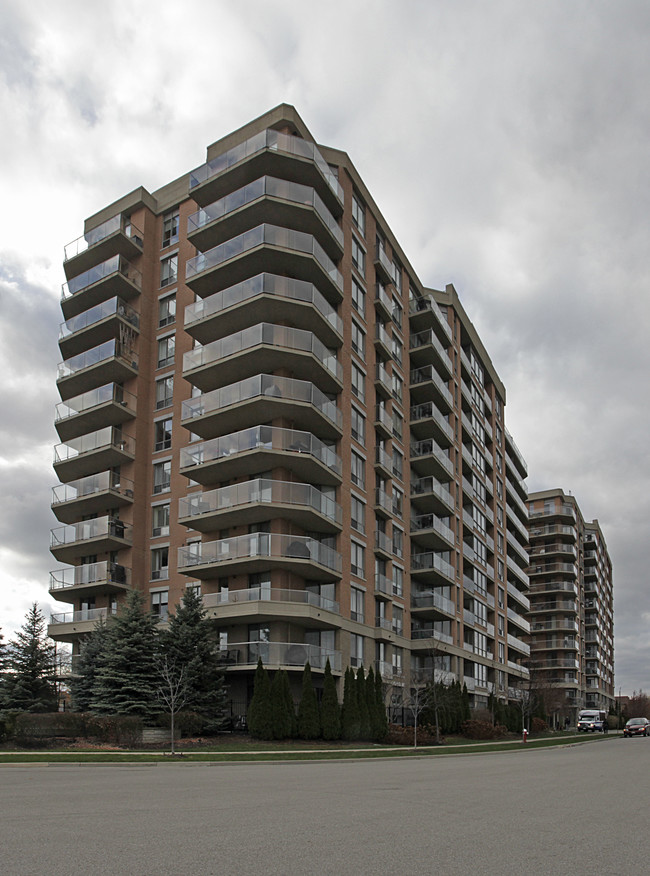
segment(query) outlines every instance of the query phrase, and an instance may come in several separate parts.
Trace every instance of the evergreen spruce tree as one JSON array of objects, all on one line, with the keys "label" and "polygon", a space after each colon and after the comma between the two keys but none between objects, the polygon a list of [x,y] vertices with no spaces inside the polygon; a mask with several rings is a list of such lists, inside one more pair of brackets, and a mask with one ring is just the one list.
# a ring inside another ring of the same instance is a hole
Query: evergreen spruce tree
[{"label": "evergreen spruce tree", "polygon": [[384,698],[383,684],[380,672],[378,670],[375,675],[375,692],[377,711],[377,732],[376,741],[383,741],[388,734],[388,718]]},{"label": "evergreen spruce tree", "polygon": [[359,716],[359,738],[365,741],[371,740],[371,733],[370,718],[367,705],[365,675],[363,667],[359,667],[356,678],[356,687]]},{"label": "evergreen spruce tree", "polygon": [[80,652],[75,667],[75,671],[69,682],[73,711],[84,712],[91,711],[97,668],[103,657],[107,640],[107,627],[103,619],[100,619],[91,633],[81,645]]},{"label": "evergreen spruce tree", "polygon": [[292,724],[291,715],[287,707],[287,702],[284,681],[284,674],[282,670],[277,670],[274,675],[270,690],[270,698],[272,729],[274,739],[283,740],[291,736]]},{"label": "evergreen spruce tree", "polygon": [[296,711],[290,683],[289,676],[286,670],[281,670],[282,682],[282,688],[285,705],[285,709],[289,719],[289,738],[297,738],[298,734],[298,729]]},{"label": "evergreen spruce tree", "polygon": [[45,631],[45,618],[35,602],[27,613],[23,624],[9,648],[7,664],[8,668],[3,685],[4,691],[3,708],[34,712],[56,711],[58,707],[57,690],[54,682],[55,670],[55,648],[47,639]]},{"label": "evergreen spruce tree", "polygon": [[342,725],[342,737],[347,740],[355,740],[359,738],[360,726],[360,719],[357,698],[356,684],[354,673],[351,667],[347,667],[344,680],[344,693],[341,719]]},{"label": "evergreen spruce tree", "polygon": [[184,709],[194,712],[206,719],[206,732],[217,731],[222,725],[226,708],[227,693],[224,684],[224,674],[219,661],[217,645],[214,637],[213,626],[207,619],[201,597],[195,589],[186,589],[182,603],[176,606],[175,613],[170,617],[168,628],[160,634],[161,648],[169,663],[184,674],[185,700]]},{"label": "evergreen spruce tree", "polygon": [[298,734],[301,739],[309,740],[320,738],[321,734],[321,725],[317,699],[312,681],[310,663],[307,661],[304,668],[302,682],[302,693],[298,711]]},{"label": "evergreen spruce tree", "polygon": [[8,648],[4,640],[4,636],[0,628],[0,708],[2,708],[4,697],[5,683],[9,657]]},{"label": "evergreen spruce tree", "polygon": [[156,663],[158,640],[156,621],[144,608],[144,597],[137,591],[131,591],[123,608],[108,624],[106,630],[105,647],[96,667],[91,705],[92,711],[102,714],[133,715],[150,721],[160,710],[157,701],[156,693],[158,678]]},{"label": "evergreen spruce tree", "polygon": [[260,656],[258,662],[254,680],[254,690],[247,716],[248,729],[252,736],[260,739],[269,740],[273,738],[273,730],[270,691],[270,682],[267,670],[264,667]]},{"label": "evergreen spruce tree", "polygon": [[321,704],[321,717],[322,733],[323,739],[330,741],[339,739],[341,736],[341,710],[336,691],[336,685],[331,670],[329,658],[326,663],[324,677],[323,694]]}]

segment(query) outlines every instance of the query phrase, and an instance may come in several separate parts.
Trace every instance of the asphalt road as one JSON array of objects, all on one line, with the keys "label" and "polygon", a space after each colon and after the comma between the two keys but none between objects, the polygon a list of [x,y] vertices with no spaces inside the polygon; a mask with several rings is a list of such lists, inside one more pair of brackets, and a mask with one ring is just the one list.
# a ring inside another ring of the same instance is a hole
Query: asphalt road
[{"label": "asphalt road", "polygon": [[650,740],[611,738],[606,741],[552,749],[428,758],[254,765],[72,766],[0,767],[0,872],[5,876],[87,876],[121,874],[132,876],[253,876],[427,874],[458,876],[538,876],[594,873],[611,875],[645,873],[650,858],[649,803],[646,787],[650,768]]}]

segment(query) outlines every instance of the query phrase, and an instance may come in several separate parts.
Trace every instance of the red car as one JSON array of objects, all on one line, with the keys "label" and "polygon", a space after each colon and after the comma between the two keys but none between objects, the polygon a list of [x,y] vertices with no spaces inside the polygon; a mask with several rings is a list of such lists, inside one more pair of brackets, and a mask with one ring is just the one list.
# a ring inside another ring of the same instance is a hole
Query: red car
[{"label": "red car", "polygon": [[650,721],[643,717],[639,718],[633,718],[628,720],[623,730],[623,735],[630,738],[633,736],[646,736],[650,735]]}]

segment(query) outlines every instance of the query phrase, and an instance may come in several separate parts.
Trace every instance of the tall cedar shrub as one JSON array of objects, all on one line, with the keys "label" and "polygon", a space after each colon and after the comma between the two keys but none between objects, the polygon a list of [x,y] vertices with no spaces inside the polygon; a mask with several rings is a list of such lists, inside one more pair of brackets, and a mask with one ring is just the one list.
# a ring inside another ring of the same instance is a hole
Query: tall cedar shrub
[{"label": "tall cedar shrub", "polygon": [[320,718],[316,694],[312,682],[310,663],[307,661],[304,668],[302,682],[302,693],[298,711],[298,732],[301,739],[309,740],[320,738],[321,734],[321,729]]},{"label": "tall cedar shrub", "polygon": [[341,735],[341,709],[338,700],[335,682],[331,672],[330,662],[328,658],[325,669],[323,688],[323,694],[321,704],[321,715],[322,733],[323,739],[330,741],[340,739]]},{"label": "tall cedar shrub", "polygon": [[360,728],[360,718],[357,699],[357,693],[355,677],[352,668],[348,667],[345,674],[343,702],[341,719],[342,725],[342,738],[348,740],[355,740],[359,738]]},{"label": "tall cedar shrub", "polygon": [[3,709],[36,712],[56,711],[58,707],[56,686],[54,682],[55,672],[55,647],[47,638],[45,630],[45,619],[37,604],[33,603],[26,615],[23,625],[16,635],[9,648],[7,667],[3,685]]},{"label": "tall cedar shrub", "polygon": [[290,713],[287,707],[287,703],[282,670],[277,670],[274,675],[271,683],[270,694],[271,717],[272,725],[273,738],[279,740],[287,739],[291,736],[292,726],[292,722]]},{"label": "tall cedar shrub", "polygon": [[227,697],[222,666],[219,661],[219,654],[212,624],[206,617],[206,610],[196,589],[185,590],[182,603],[176,606],[175,613],[170,616],[168,628],[161,633],[161,649],[170,664],[183,672],[185,692],[185,710],[196,713],[205,719],[207,732],[215,732],[223,725]]},{"label": "tall cedar shrub", "polygon": [[370,718],[367,705],[365,676],[363,667],[360,667],[357,672],[356,681],[357,700],[359,713],[359,738],[366,741],[371,739],[371,733]]},{"label": "tall cedar shrub", "polygon": [[158,641],[155,618],[144,608],[144,597],[137,591],[132,591],[118,614],[107,624],[105,648],[96,668],[91,707],[95,713],[107,715],[125,715],[141,717],[145,722],[150,721],[160,712],[156,695],[158,676],[156,662]]},{"label": "tall cedar shrub", "polygon": [[269,740],[273,738],[273,727],[271,710],[270,683],[269,676],[259,657],[254,680],[254,692],[248,709],[247,720],[249,730],[252,736],[260,739]]},{"label": "tall cedar shrub", "polygon": [[285,669],[281,671],[282,681],[282,689],[285,705],[286,714],[288,715],[290,728],[288,734],[290,738],[297,738],[298,733],[297,716],[288,673]]},{"label": "tall cedar shrub", "polygon": [[374,741],[382,741],[387,737],[388,731],[388,720],[384,697],[383,684],[381,674],[378,670],[375,675],[375,695],[377,712],[376,715],[376,728],[377,734]]}]

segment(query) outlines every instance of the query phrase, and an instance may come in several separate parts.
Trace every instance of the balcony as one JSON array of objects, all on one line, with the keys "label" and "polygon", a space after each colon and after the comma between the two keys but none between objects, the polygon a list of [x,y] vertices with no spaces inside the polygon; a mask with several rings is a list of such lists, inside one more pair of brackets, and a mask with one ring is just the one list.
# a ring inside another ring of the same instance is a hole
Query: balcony
[{"label": "balcony", "polygon": [[454,432],[452,427],[432,401],[412,406],[409,413],[411,434],[417,439],[432,439],[436,440],[446,447],[450,447],[454,440]]},{"label": "balcony", "polygon": [[64,602],[95,595],[99,593],[112,593],[123,592],[131,588],[131,569],[115,563],[105,561],[56,570],[50,573],[49,593],[54,598]]},{"label": "balcony", "polygon": [[97,264],[115,256],[122,256],[128,259],[134,259],[141,255],[143,250],[143,233],[123,215],[117,215],[91,230],[66,246],[64,252],[65,257],[64,270],[68,279],[87,271]]},{"label": "balcony", "polygon": [[269,533],[255,533],[210,542],[196,543],[178,549],[178,572],[203,579],[217,578],[222,576],[252,574],[277,568],[303,577],[309,580],[333,580],[341,577],[341,554],[310,537]]},{"label": "balcony", "polygon": [[181,449],[180,463],[181,473],[204,485],[210,485],[222,481],[264,472],[277,468],[286,468],[303,481],[327,485],[336,485],[341,482],[342,462],[333,449],[308,432],[269,426],[256,426]]},{"label": "balcony", "polygon": [[375,328],[375,336],[374,340],[375,348],[381,352],[386,359],[390,359],[392,355],[392,344],[391,337],[385,329],[380,323],[376,323]]},{"label": "balcony", "polygon": [[575,545],[571,544],[558,542],[554,543],[547,543],[543,542],[532,544],[529,552],[531,564],[534,564],[537,557],[558,554],[571,556],[575,561],[577,558],[577,551]]},{"label": "balcony", "polygon": [[507,582],[507,592],[516,602],[528,611],[530,608],[530,603],[528,597],[511,582]]},{"label": "balcony", "polygon": [[304,530],[336,533],[342,528],[342,513],[340,505],[315,487],[307,484],[265,478],[247,481],[208,492],[191,494],[179,500],[179,523],[202,532],[258,523],[273,518],[289,521]]},{"label": "balcony", "polygon": [[569,630],[575,632],[579,632],[579,625],[575,619],[566,617],[564,618],[554,618],[550,620],[534,621],[531,624],[531,631],[532,633],[544,631],[563,630]]},{"label": "balcony", "polygon": [[392,496],[379,488],[375,488],[375,492],[374,511],[382,517],[390,517],[393,511],[393,503]]},{"label": "balcony", "polygon": [[141,274],[122,256],[114,256],[64,283],[62,287],[61,306],[64,318],[68,320],[104,301],[116,296],[129,302],[141,293],[142,279]]},{"label": "balcony", "polygon": [[393,304],[391,298],[387,293],[385,287],[382,283],[378,282],[375,285],[375,307],[383,320],[387,321],[391,319],[393,310]]},{"label": "balcony", "polygon": [[324,392],[339,393],[342,385],[342,365],[337,361],[336,352],[326,347],[313,333],[280,325],[261,323],[241,331],[185,353],[183,359],[183,376],[203,391],[209,391],[226,385],[241,377],[284,369],[293,369],[304,378],[318,385]]},{"label": "balcony", "polygon": [[266,669],[302,669],[308,661],[312,671],[324,671],[329,660],[332,673],[341,673],[341,653],[335,650],[299,642],[256,642],[228,643],[228,649],[224,653],[224,667],[229,673],[239,670],[254,670],[260,658]]},{"label": "balcony", "polygon": [[[506,449],[513,460],[518,471],[522,478],[526,478],[528,473],[525,460],[508,429],[504,427],[504,431],[506,440]],[[573,519],[575,522],[575,512],[573,512]]]},{"label": "balcony", "polygon": [[529,578],[524,569],[519,566],[510,556],[506,556],[506,564],[509,571],[516,577],[519,582],[523,584],[526,589],[529,585]]},{"label": "balcony", "polygon": [[342,187],[315,145],[309,141],[268,128],[214,158],[190,173],[190,195],[200,206],[204,206],[243,185],[251,179],[267,173],[315,187],[331,211],[338,217],[343,213],[344,196]]},{"label": "balcony", "polygon": [[446,384],[431,364],[410,370],[410,393],[411,401],[416,403],[433,402],[447,413],[453,409],[453,397]]},{"label": "balcony", "polygon": [[342,433],[342,413],[333,401],[310,382],[267,374],[259,374],[249,378],[191,399],[182,404],[182,423],[201,438],[211,438],[226,434],[234,428],[250,426],[282,418],[307,431],[317,433],[324,439],[337,440]]},{"label": "balcony", "polygon": [[57,404],[55,426],[60,438],[65,441],[106,426],[117,426],[135,417],[136,411],[136,397],[116,384],[110,383]]},{"label": "balcony", "polygon": [[427,512],[434,511],[444,518],[454,513],[454,499],[448,488],[432,477],[411,479],[411,503],[419,510]]},{"label": "balcony", "polygon": [[524,642],[509,633],[507,636],[507,641],[509,650],[513,649],[527,656],[531,655],[530,654],[530,646]]},{"label": "balcony", "polygon": [[117,507],[132,504],[134,487],[133,482],[120,476],[117,472],[110,470],[54,487],[52,509],[58,520],[63,523],[73,523],[83,517],[102,512],[106,512]]},{"label": "balcony", "polygon": [[132,527],[117,518],[106,516],[57,528],[51,531],[51,553],[61,562],[72,563],[80,557],[117,551],[130,547],[132,542]]},{"label": "balcony", "polygon": [[392,539],[383,532],[377,529],[375,533],[374,552],[387,558],[391,558],[393,554],[393,548]]},{"label": "balcony", "polygon": [[59,346],[62,356],[67,359],[91,348],[117,337],[120,326],[126,326],[129,331],[139,332],[139,314],[129,305],[115,296],[107,301],[101,303],[62,323],[59,332]]},{"label": "balcony", "polygon": [[571,563],[537,563],[531,565],[528,570],[528,574],[531,578],[535,576],[563,574],[571,575],[577,578],[577,567]]},{"label": "balcony", "polygon": [[390,600],[393,596],[393,583],[392,578],[390,578],[384,574],[377,572],[376,571],[375,576],[374,590],[376,595],[380,598],[384,597]]},{"label": "balcony", "polygon": [[530,613],[544,613],[558,611],[562,611],[563,613],[570,612],[577,615],[578,609],[576,600],[555,599],[544,601],[538,597],[531,602],[530,609]]},{"label": "balcony", "polygon": [[382,396],[386,399],[390,398],[392,394],[392,379],[385,367],[381,362],[377,362],[375,368],[375,388],[378,394]]},{"label": "balcony", "polygon": [[133,439],[122,434],[121,430],[110,426],[72,439],[67,443],[54,446],[54,469],[60,481],[65,483],[133,461],[135,454],[135,443]]},{"label": "balcony", "polygon": [[310,626],[332,626],[331,622],[322,623],[320,612],[325,611],[336,615],[340,614],[339,603],[308,590],[280,589],[264,585],[258,587],[236,590],[221,591],[217,593],[203,595],[202,602],[210,617],[218,617],[220,622],[254,616],[258,620],[286,619],[288,615],[295,620],[302,618],[308,620]]},{"label": "balcony", "polygon": [[317,240],[310,234],[269,224],[261,224],[189,260],[186,264],[186,284],[201,297],[220,291],[265,271],[280,274],[284,273],[315,285],[333,305],[339,304],[343,295],[343,283],[342,276],[335,264]]},{"label": "balcony", "polygon": [[411,612],[416,613],[420,616],[430,616],[434,618],[442,617],[447,620],[456,616],[456,610],[455,603],[450,599],[433,590],[427,591],[420,589],[413,591],[411,598]]},{"label": "balcony", "polygon": [[343,252],[343,231],[330,211],[313,187],[270,176],[263,176],[228,194],[189,216],[187,227],[188,240],[200,251],[206,251],[248,230],[252,226],[266,223],[306,232],[315,236],[332,260],[340,259]]},{"label": "balcony", "polygon": [[81,636],[86,636],[92,632],[98,623],[107,619],[110,611],[106,608],[95,608],[63,613],[55,613],[50,616],[50,624],[48,628],[48,636],[57,641],[66,641],[73,642],[78,641]]},{"label": "balcony", "polygon": [[452,460],[449,458],[448,451],[443,450],[432,438],[410,443],[410,460],[412,468],[420,475],[426,476],[435,475],[444,481],[448,481],[453,476],[454,472]]},{"label": "balcony", "polygon": [[388,256],[383,246],[378,243],[375,250],[374,264],[376,274],[386,283],[395,283],[394,268],[393,263]]},{"label": "balcony", "polygon": [[120,384],[138,375],[138,356],[129,346],[113,339],[62,362],[58,365],[57,385],[63,401],[110,382]]},{"label": "balcony", "polygon": [[393,461],[392,456],[385,451],[382,447],[377,446],[375,450],[375,468],[386,476],[386,478],[391,478],[392,476]]},{"label": "balcony", "polygon": [[445,550],[454,548],[454,534],[452,529],[434,514],[425,514],[423,515],[412,515],[410,521],[411,539],[422,548]]},{"label": "balcony", "polygon": [[431,296],[423,297],[409,298],[409,320],[410,328],[416,333],[429,329],[433,329],[441,342],[445,347],[450,346],[453,340],[451,328],[441,313],[436,303]]},{"label": "balcony", "polygon": [[388,438],[392,436],[393,420],[391,414],[390,415],[383,404],[375,404],[375,410],[374,427],[384,438]]},{"label": "balcony", "polygon": [[452,565],[438,554],[433,552],[429,552],[417,553],[415,552],[411,554],[411,576],[413,580],[423,583],[442,584],[455,584],[455,573]]},{"label": "balcony", "polygon": [[520,614],[509,608],[507,608],[507,615],[510,621],[525,633],[527,634],[530,633],[530,622]]},{"label": "balcony", "polygon": [[445,382],[453,377],[453,366],[449,356],[432,330],[411,334],[409,339],[410,361],[416,368],[433,364]]},{"label": "balcony", "polygon": [[288,324],[315,334],[329,347],[339,347],[342,343],[343,328],[341,319],[334,308],[312,283],[267,273],[263,273],[186,306],[184,321],[186,331],[203,345],[261,321]]},{"label": "balcony", "polygon": [[575,523],[576,521],[576,514],[575,510],[571,505],[558,503],[554,506],[529,512],[529,517],[531,521],[542,520],[554,517],[559,517],[567,519]]}]

